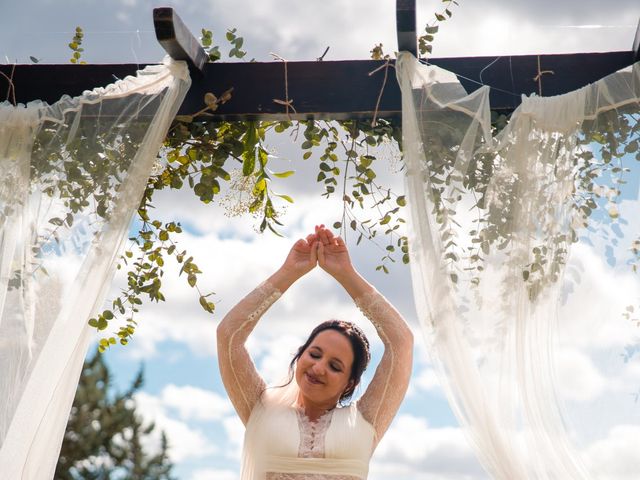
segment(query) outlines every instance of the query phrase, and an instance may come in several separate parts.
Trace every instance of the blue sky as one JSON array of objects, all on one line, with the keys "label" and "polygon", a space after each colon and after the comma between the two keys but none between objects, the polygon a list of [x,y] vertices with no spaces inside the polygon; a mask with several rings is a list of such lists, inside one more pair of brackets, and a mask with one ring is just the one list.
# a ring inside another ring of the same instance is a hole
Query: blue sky
[{"label": "blue sky", "polygon": [[[295,175],[277,187],[279,191],[293,195],[295,202],[284,215],[284,239],[256,234],[254,219],[228,218],[222,206],[203,206],[187,192],[167,192],[159,196],[156,204],[164,219],[180,219],[188,228],[180,241],[202,269],[201,289],[215,291],[216,315],[212,318],[200,310],[195,293],[169,268],[164,280],[172,293],[165,304],[146,306],[140,316],[141,327],[129,347],[112,349],[106,356],[122,389],[126,386],[142,361],[147,381],[138,401],[146,416],[168,432],[177,474],[182,480],[236,480],[243,427],[234,415],[221,386],[215,355],[215,326],[222,315],[280,264],[294,240],[305,235],[318,223],[332,224],[340,215],[341,203],[320,197],[313,160],[302,162],[300,150],[286,135],[267,139],[274,155],[273,170],[297,170]],[[67,63],[70,52],[66,46],[78,24],[85,29],[84,60],[95,63],[155,63],[165,54],[154,39],[150,12],[155,5],[172,5],[196,35],[202,26],[211,29],[219,42],[227,28],[237,27],[249,56],[267,62],[271,51],[289,60],[315,59],[330,45],[326,59],[368,58],[372,45],[382,42],[389,53],[396,48],[394,1],[379,2],[326,0],[322,2],[225,0],[197,0],[162,3],[138,0],[100,1],[37,0],[18,2],[3,1],[0,34],[0,61],[27,63],[30,55],[48,63]],[[621,0],[604,13],[599,0],[559,2],[495,1],[463,1],[437,36],[434,52],[436,56],[461,56],[630,50],[640,13],[635,0]],[[486,478],[447,404],[417,332],[416,360],[410,391],[397,418],[373,459],[370,479],[379,480],[391,477],[409,480],[477,480]],[[314,324],[332,316],[360,322],[372,340],[376,335],[345,294],[319,270],[292,288],[265,316],[248,345],[261,372],[271,381],[280,377],[291,353]],[[393,302],[413,327],[417,326],[408,267],[395,263],[387,276],[373,271],[382,253],[378,246],[366,243],[351,250],[355,266]],[[395,189],[402,190],[402,178],[395,170],[397,153],[390,148],[383,155],[389,168],[378,173]],[[419,2],[419,26],[430,20],[440,2]],[[591,393],[601,385],[586,374],[577,390]],[[381,343],[375,339],[373,365],[381,355]],[[638,289],[637,281],[625,280],[624,291]],[[638,222],[627,228],[638,233]],[[594,267],[593,276],[604,275]],[[637,212],[637,203],[627,209]]]}]

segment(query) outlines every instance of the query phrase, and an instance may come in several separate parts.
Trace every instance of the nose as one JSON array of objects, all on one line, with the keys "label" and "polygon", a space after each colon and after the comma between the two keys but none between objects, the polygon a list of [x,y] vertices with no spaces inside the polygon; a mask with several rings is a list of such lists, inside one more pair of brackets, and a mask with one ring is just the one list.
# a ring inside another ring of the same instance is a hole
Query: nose
[{"label": "nose", "polygon": [[325,374],[326,370],[326,367],[322,361],[318,361],[313,364],[312,369],[312,373],[317,376],[319,377]]}]

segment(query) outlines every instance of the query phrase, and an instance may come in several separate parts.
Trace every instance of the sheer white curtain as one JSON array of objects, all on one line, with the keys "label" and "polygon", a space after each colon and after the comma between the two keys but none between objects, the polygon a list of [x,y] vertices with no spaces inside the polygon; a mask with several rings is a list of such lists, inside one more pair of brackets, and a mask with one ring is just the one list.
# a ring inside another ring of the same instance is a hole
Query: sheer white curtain
[{"label": "sheer white curtain", "polygon": [[88,91],[76,98],[64,97],[53,105],[36,102],[15,107],[7,103],[0,104],[0,478],[40,480],[52,477],[81,368],[91,336],[87,321],[101,307],[112,276],[116,260],[133,214],[140,200],[165,135],[190,85],[188,70],[183,63],[166,60],[163,65],[151,66],[107,87]]},{"label": "sheer white curtain", "polygon": [[640,453],[631,447],[640,437],[640,329],[634,322],[640,302],[640,282],[637,273],[640,245],[639,156],[640,122],[640,63],[577,91],[551,98],[525,97],[502,131],[492,132],[488,86],[467,95],[454,74],[433,66],[422,65],[412,55],[402,52],[396,66],[403,99],[403,148],[407,169],[406,184],[411,213],[410,252],[416,306],[427,343],[451,404],[486,470],[497,479],[633,479],[640,470]]}]

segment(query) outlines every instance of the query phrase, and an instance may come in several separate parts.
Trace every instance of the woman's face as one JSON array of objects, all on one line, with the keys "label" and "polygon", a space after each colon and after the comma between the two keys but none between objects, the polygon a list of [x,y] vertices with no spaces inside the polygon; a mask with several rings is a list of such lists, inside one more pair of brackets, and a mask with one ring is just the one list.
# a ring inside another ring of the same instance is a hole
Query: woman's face
[{"label": "woman's face", "polygon": [[320,331],[298,360],[296,366],[295,378],[302,394],[308,401],[328,409],[334,407],[349,383],[351,370],[354,359],[354,354],[350,341],[341,333],[332,329]]}]

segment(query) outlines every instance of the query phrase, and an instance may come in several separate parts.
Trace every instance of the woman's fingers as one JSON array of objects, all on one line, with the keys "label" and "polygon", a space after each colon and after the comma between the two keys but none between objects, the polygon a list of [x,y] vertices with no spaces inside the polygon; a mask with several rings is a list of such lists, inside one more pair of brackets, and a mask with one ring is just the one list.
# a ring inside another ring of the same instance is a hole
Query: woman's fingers
[{"label": "woman's fingers", "polygon": [[330,246],[345,247],[344,240],[339,236],[335,236],[333,232],[322,225],[316,225],[315,230],[316,231],[315,236],[316,240],[325,246]]},{"label": "woman's fingers", "polygon": [[318,262],[318,245],[320,245],[320,243],[316,241],[314,241],[310,243],[311,248],[310,249],[310,260],[313,265],[316,265]]},{"label": "woman's fingers", "polygon": [[322,267],[325,263],[325,255],[324,244],[320,241],[321,242],[317,242],[317,260],[318,262]]},{"label": "woman's fingers", "polygon": [[320,235],[325,246],[332,245],[334,244],[334,236],[332,232],[328,229],[324,228],[320,231],[319,235]]}]

